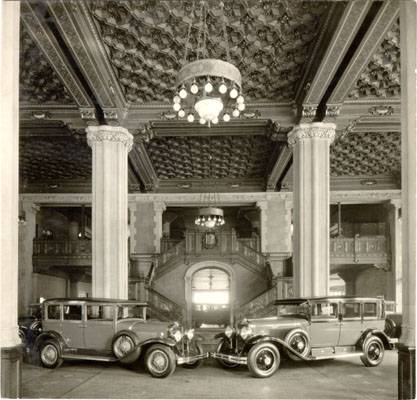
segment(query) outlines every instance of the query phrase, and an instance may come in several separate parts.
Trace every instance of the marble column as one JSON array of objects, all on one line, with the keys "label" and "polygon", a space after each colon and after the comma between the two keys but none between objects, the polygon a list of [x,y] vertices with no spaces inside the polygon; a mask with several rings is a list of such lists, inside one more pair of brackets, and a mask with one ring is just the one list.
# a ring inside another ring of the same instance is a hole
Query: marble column
[{"label": "marble column", "polygon": [[294,168],[293,175],[294,249],[294,288],[296,296],[323,296],[328,294],[329,286],[329,189],[330,181],[329,158],[329,147],[335,136],[335,124],[329,123],[315,122],[317,123],[301,124],[297,126],[289,133],[288,138],[289,145],[293,147],[293,162]]},{"label": "marble column", "polygon": [[92,214],[92,291],[94,297],[128,299],[128,169],[128,153],[132,146],[133,138],[126,128],[105,125],[101,126],[88,126],[87,131],[88,144],[92,147],[93,157],[93,174],[92,181],[93,191]]},{"label": "marble column", "polygon": [[417,3],[413,1],[404,1],[400,2],[400,23],[401,83],[401,106],[402,180],[402,230],[403,258],[402,262],[403,282],[402,305],[403,322],[399,348],[398,379],[398,399],[414,399],[416,394],[415,389],[416,370],[415,365],[415,354],[416,342],[415,338],[416,320],[416,246],[417,170],[416,156],[417,150],[416,117],[417,109],[416,98],[417,76],[417,53],[416,49],[417,37]]},{"label": "marble column", "polygon": [[19,30],[20,2],[8,2],[0,2],[0,71],[2,78],[0,86],[0,143],[1,147],[0,168],[0,202],[0,233],[0,266],[1,281],[0,300],[0,337],[1,359],[1,397],[17,398],[21,396],[21,360],[22,356],[17,324],[18,312],[18,222],[19,188],[18,172],[19,164]]},{"label": "marble column", "polygon": [[38,300],[33,297],[33,241],[36,235],[36,215],[39,210],[39,208],[31,202],[23,202],[22,210],[24,213],[24,219],[19,224],[19,255],[18,259],[19,269],[19,278],[18,282],[19,286],[19,295],[18,302],[19,316],[29,315],[29,305]]}]

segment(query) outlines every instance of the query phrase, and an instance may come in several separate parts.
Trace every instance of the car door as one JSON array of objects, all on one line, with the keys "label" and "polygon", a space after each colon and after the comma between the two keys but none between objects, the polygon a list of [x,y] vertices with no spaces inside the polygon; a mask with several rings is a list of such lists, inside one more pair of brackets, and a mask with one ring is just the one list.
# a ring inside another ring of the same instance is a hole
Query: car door
[{"label": "car door", "polygon": [[361,315],[361,303],[357,301],[352,300],[348,300],[341,303],[341,328],[340,333],[339,346],[346,346],[355,345],[359,339],[363,331]]},{"label": "car door", "polygon": [[102,353],[107,353],[111,352],[112,341],[115,331],[115,319],[114,317],[115,305],[86,305],[86,321],[84,331],[85,348],[87,349],[96,351]]},{"label": "car door", "polygon": [[339,340],[340,326],[340,322],[338,318],[338,302],[325,301],[315,301],[311,303],[311,323],[309,329],[310,338],[312,347],[323,347],[336,346]]},{"label": "car door", "polygon": [[63,310],[62,329],[61,334],[65,341],[68,347],[73,348],[80,349],[84,348],[84,327],[85,325],[83,319],[83,304],[65,303],[63,305]]}]

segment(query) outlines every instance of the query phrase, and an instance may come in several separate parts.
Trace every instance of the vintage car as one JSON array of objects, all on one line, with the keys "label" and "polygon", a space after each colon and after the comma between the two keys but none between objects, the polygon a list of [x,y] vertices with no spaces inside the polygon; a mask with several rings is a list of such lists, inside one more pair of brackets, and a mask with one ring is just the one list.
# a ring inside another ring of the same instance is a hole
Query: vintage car
[{"label": "vintage car", "polygon": [[176,323],[170,323],[146,319],[147,304],[135,301],[89,298],[63,298],[45,300],[42,305],[42,332],[36,339],[33,349],[39,356],[41,364],[47,368],[56,368],[66,359],[77,359],[127,363],[133,363],[140,358],[144,360],[146,368],[152,376],[159,378],[167,377],[173,373],[177,364],[192,368],[197,367],[208,354],[202,352],[201,347],[194,336],[194,329],[185,331]]},{"label": "vintage car", "polygon": [[384,332],[385,322],[385,305],[383,299],[375,298],[343,297],[322,297],[320,298],[300,298],[275,301],[277,316],[255,319],[243,319],[235,330],[228,326],[223,333],[215,336],[220,339],[216,352],[211,354],[223,367],[232,368],[240,364],[247,365],[253,377],[269,378],[279,367],[281,355],[294,360],[319,360],[355,356],[359,356],[366,367],[378,366],[383,360],[385,349],[392,349],[398,339],[391,338]]},{"label": "vintage car", "polygon": [[37,336],[41,333],[42,329],[41,318],[41,305],[38,303],[34,304],[29,304],[29,314],[25,315],[18,318],[18,326],[19,328],[18,333],[23,345],[25,349],[25,356],[29,351],[35,341]]}]

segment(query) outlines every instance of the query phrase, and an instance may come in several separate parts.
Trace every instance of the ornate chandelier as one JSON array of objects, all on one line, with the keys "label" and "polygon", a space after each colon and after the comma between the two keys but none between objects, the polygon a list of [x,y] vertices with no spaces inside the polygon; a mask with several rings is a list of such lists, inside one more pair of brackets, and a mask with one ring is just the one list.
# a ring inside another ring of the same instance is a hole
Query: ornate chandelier
[{"label": "ornate chandelier", "polygon": [[[208,58],[208,53],[206,47],[207,27],[206,20],[208,11],[206,1],[201,1],[200,19],[198,26],[196,57],[195,61],[187,63],[187,56],[190,45],[190,36],[192,28],[192,18],[194,14],[194,4],[191,12],[191,16],[185,48],[184,65],[179,72],[177,77],[176,90],[173,100],[173,108],[179,119],[186,119],[191,123],[198,119],[201,124],[217,124],[221,118],[225,123],[234,118],[238,118],[240,114],[245,108],[244,98],[242,94],[242,81],[240,72],[230,61],[230,56],[227,39],[225,18],[222,12],[223,31],[226,50],[227,61],[212,58]],[[223,12],[224,3],[220,1],[220,6]]]}]

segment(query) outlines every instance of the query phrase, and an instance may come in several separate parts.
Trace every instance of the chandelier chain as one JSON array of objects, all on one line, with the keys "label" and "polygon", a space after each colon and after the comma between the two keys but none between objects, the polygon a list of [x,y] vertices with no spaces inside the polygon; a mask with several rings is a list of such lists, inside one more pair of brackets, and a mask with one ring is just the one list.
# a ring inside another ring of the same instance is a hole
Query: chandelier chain
[{"label": "chandelier chain", "polygon": [[185,50],[184,54],[183,61],[182,65],[185,65],[187,61],[188,51],[188,50],[190,46],[191,32],[195,10],[195,2],[192,2],[192,7],[190,15],[191,15],[187,33],[186,41],[185,46]]},{"label": "chandelier chain", "polygon": [[227,31],[226,24],[226,16],[224,12],[224,4],[221,0],[220,5],[222,12],[223,30],[224,39],[226,48],[226,58],[228,62],[231,62],[230,51],[228,43]]}]

